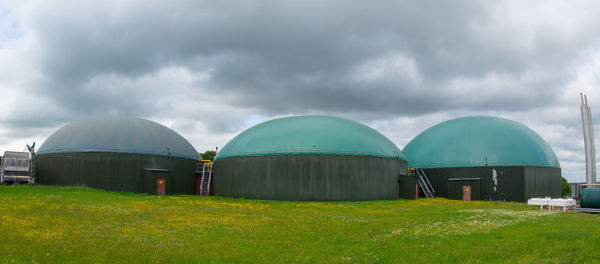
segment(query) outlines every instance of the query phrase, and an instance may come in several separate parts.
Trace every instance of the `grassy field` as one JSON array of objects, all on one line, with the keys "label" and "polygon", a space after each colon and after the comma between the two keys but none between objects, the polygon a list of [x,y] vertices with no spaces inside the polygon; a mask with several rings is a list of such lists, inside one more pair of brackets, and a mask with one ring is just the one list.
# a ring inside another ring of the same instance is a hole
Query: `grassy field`
[{"label": "grassy field", "polygon": [[140,194],[117,193],[80,187],[0,186],[0,263],[97,263],[101,262],[118,263],[399,263],[461,263],[465,262],[532,263],[579,263],[600,262],[600,215],[550,212],[528,207],[522,203],[466,202],[440,199],[401,200],[365,202],[277,202],[214,197],[184,196],[152,196]]}]

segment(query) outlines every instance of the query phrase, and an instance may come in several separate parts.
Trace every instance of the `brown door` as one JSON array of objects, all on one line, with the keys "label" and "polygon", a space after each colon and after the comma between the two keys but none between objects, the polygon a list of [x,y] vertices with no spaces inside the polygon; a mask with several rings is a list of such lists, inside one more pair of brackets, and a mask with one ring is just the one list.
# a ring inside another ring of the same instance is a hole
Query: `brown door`
[{"label": "brown door", "polygon": [[201,194],[201,190],[200,190],[202,178],[201,174],[196,174],[196,195],[200,195]]},{"label": "brown door", "polygon": [[164,177],[160,177],[158,178],[157,179],[157,195],[165,195],[165,188],[166,182]]},{"label": "brown door", "polygon": [[419,185],[417,182],[415,185],[415,199],[418,199],[420,195],[420,190]]},{"label": "brown door", "polygon": [[471,186],[463,186],[463,200],[466,201],[471,201]]}]

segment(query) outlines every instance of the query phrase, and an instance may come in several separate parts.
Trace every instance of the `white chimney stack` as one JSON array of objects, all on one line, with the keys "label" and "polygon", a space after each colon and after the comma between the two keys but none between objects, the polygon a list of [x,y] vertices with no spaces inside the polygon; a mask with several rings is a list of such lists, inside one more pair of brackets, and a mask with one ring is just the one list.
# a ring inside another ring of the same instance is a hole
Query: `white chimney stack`
[{"label": "white chimney stack", "polygon": [[580,94],[582,103],[581,108],[583,126],[585,146],[586,162],[586,184],[592,185],[596,183],[596,169],[595,148],[593,126],[591,114],[591,109],[588,104],[586,95]]}]

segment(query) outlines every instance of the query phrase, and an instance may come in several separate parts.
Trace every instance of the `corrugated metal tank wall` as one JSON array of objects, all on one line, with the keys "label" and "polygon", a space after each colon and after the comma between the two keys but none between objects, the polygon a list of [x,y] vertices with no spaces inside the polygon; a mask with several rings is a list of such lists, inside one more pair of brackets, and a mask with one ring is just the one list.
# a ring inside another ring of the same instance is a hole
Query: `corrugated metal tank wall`
[{"label": "corrugated metal tank wall", "polygon": [[541,197],[550,196],[555,197],[560,196],[561,190],[561,168],[538,167],[500,166],[489,167],[470,167],[448,168],[424,169],[436,192],[436,196],[447,197],[448,179],[453,178],[480,178],[480,197],[477,199],[486,200],[500,200],[524,202],[533,197]]},{"label": "corrugated metal tank wall", "polygon": [[[116,191],[121,191],[141,193],[149,191],[144,189],[145,181],[145,168],[158,169],[169,169],[169,157],[165,156],[138,154],[92,152],[56,153],[40,155],[36,165],[40,184],[55,185],[85,185],[90,187]],[[195,172],[197,161],[185,158],[171,157],[171,166],[172,173],[168,176],[166,188],[167,194],[195,194]]]},{"label": "corrugated metal tank wall", "polygon": [[407,168],[406,161],[396,159],[364,156],[324,155],[271,155],[269,156],[252,156],[221,159],[215,161],[216,173],[214,180],[215,195],[259,199],[283,200],[322,201],[350,201],[392,199],[399,198],[398,178],[399,174],[406,174]]},{"label": "corrugated metal tank wall", "polygon": [[536,167],[525,167],[524,178],[524,202],[531,198],[548,196],[553,197],[562,197],[562,177],[560,168]]},{"label": "corrugated metal tank wall", "polygon": [[399,198],[406,199],[414,199],[418,198],[417,195],[417,183],[418,181],[416,176],[412,175],[400,175],[398,180]]},{"label": "corrugated metal tank wall", "polygon": [[470,200],[481,200],[482,195],[481,194],[481,184],[479,178],[449,178],[447,186],[447,198],[450,199],[460,200],[463,199],[463,187],[467,186],[470,187],[471,193]]}]

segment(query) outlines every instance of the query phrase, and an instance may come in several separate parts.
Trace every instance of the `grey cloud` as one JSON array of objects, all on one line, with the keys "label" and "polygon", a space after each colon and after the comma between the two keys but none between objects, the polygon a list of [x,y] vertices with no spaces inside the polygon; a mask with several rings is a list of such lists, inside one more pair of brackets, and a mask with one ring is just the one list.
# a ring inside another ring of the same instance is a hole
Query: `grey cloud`
[{"label": "grey cloud", "polygon": [[[435,97],[456,78],[480,78],[490,73],[506,74],[508,83],[530,70],[554,66],[569,55],[565,47],[544,44],[553,41],[552,36],[534,38],[531,51],[523,52],[509,43],[489,43],[494,32],[479,32],[486,24],[499,22],[493,20],[494,9],[471,1],[451,2],[406,2],[384,1],[360,3],[310,1],[291,4],[274,1],[226,2],[182,2],[171,4],[141,4],[135,8],[131,4],[122,10],[110,4],[92,7],[85,3],[72,3],[74,7],[49,13],[42,9],[35,14],[35,34],[44,44],[41,61],[49,76],[51,90],[49,94],[70,108],[100,112],[111,110],[103,106],[110,102],[121,111],[137,114],[135,104],[102,95],[85,93],[80,87],[97,75],[112,74],[133,77],[154,72],[166,65],[183,65],[191,68],[212,69],[211,84],[212,92],[235,93],[239,99],[228,103],[260,108],[269,114],[312,108],[334,111],[348,108],[366,112],[422,114],[446,108],[489,106],[505,109],[525,105],[520,103],[509,104],[514,100],[481,97],[482,101],[463,101],[459,92],[451,99]],[[403,54],[415,62],[416,69],[423,79],[421,84],[410,83],[404,75],[392,73],[379,79],[361,83],[354,80],[357,68],[373,59],[384,58],[393,53]],[[555,90],[570,77],[558,75],[551,85],[544,82],[529,84],[524,88],[536,91]],[[546,56],[547,52],[561,56]]]},{"label": "grey cloud", "polygon": [[[332,114],[369,123],[383,122],[382,129],[393,133],[397,141],[405,141],[413,136],[414,128],[423,129],[445,118],[476,114],[497,114],[538,120],[542,129],[553,129],[543,124],[560,124],[564,130],[551,138],[553,146],[565,151],[580,151],[574,128],[579,129],[578,109],[556,110],[569,107],[572,102],[564,99],[567,88],[578,76],[575,68],[600,46],[599,17],[594,14],[593,2],[577,2],[558,16],[527,9],[554,4],[548,2],[508,4],[504,2],[487,3],[479,1],[302,1],[298,2],[264,1],[191,1],[168,2],[126,1],[75,1],[39,2],[21,6],[18,12],[11,12],[11,20],[18,20],[20,34],[33,46],[19,51],[27,67],[38,71],[39,79],[25,91],[45,100],[25,111],[14,111],[0,119],[9,129],[2,130],[12,137],[19,129],[55,127],[73,120],[96,115],[115,114],[169,120],[179,132],[199,138],[194,131],[201,129],[224,141],[223,134],[232,135],[250,125],[249,116],[273,117],[297,114]],[[185,74],[162,77],[163,70],[182,68]],[[207,77],[187,80],[187,74],[199,74]],[[566,164],[580,162],[580,157],[573,155]],[[402,123],[385,122],[402,116]],[[409,125],[411,129],[397,129],[398,124]],[[208,140],[200,139],[203,145],[213,145]]]}]

